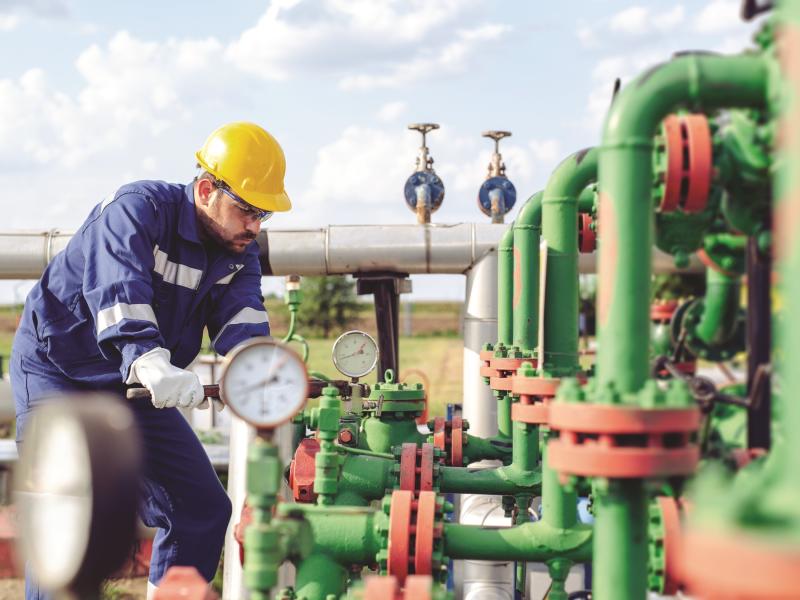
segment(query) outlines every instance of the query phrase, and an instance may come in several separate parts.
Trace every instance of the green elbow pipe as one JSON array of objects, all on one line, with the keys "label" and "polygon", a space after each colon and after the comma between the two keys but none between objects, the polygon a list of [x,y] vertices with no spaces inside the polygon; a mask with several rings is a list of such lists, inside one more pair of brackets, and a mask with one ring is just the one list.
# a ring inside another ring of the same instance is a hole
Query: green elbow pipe
[{"label": "green elbow pipe", "polygon": [[653,175],[652,158],[653,138],[661,121],[671,112],[686,105],[705,110],[727,107],[766,108],[769,71],[768,60],[760,55],[745,55],[730,57],[691,54],[683,56],[651,69],[626,86],[617,96],[606,118],[599,162],[601,235],[598,290],[599,346],[604,349],[598,356],[598,374],[601,386],[613,382],[621,393],[637,392],[648,376],[650,258],[651,254],[653,209],[650,201]]},{"label": "green elbow pipe", "polygon": [[444,552],[450,558],[455,559],[540,562],[559,557],[567,558],[575,562],[587,562],[591,560],[592,550],[592,529],[585,525],[578,525],[569,529],[554,528],[542,521],[525,523],[513,527],[494,529],[472,526],[446,523],[444,527]]},{"label": "green elbow pipe", "polygon": [[473,469],[454,467],[440,467],[440,492],[445,493],[467,493],[497,495],[507,495],[536,494],[541,488],[541,474],[537,471],[521,472],[510,466],[494,468]]},{"label": "green elbow pipe", "polygon": [[467,464],[482,460],[501,460],[505,465],[511,461],[512,449],[512,445],[507,438],[500,436],[488,439],[472,436],[466,433],[466,442],[463,449],[464,463]]},{"label": "green elbow pipe", "polygon": [[721,346],[728,342],[735,333],[741,315],[740,306],[741,288],[739,276],[731,276],[718,272],[713,269],[708,269],[706,275],[707,287],[705,297],[702,301],[702,313],[695,329],[697,337],[708,346]]},{"label": "green elbow pipe", "polygon": [[513,345],[524,351],[534,351],[538,341],[539,248],[542,220],[542,202],[544,190],[533,195],[521,209],[513,225],[514,259],[514,268],[520,274],[514,278],[519,284],[519,290],[514,289],[512,306],[513,320]]},{"label": "green elbow pipe", "polygon": [[514,229],[513,222],[501,238],[498,250],[498,343],[511,346],[513,338],[513,319],[512,315],[514,288]]},{"label": "green elbow pipe", "polygon": [[575,375],[579,370],[578,341],[579,290],[578,267],[578,198],[587,186],[596,180],[599,152],[596,148],[589,148],[574,153],[558,165],[549,178],[542,200],[542,234],[547,244],[547,266],[545,294],[544,345],[543,370],[553,375],[566,377]]},{"label": "green elbow pipe", "polygon": [[323,554],[314,554],[302,560],[297,565],[295,583],[295,593],[293,597],[308,600],[327,600],[331,597],[338,598],[346,592],[349,575],[345,567]]}]

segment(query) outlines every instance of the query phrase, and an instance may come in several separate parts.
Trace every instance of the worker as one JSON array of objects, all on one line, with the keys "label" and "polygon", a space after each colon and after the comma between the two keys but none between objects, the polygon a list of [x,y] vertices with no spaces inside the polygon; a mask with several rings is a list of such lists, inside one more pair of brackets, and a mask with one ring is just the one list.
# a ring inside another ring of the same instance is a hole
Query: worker
[{"label": "worker", "polygon": [[[234,122],[215,130],[196,154],[199,173],[189,185],[144,180],[125,185],[96,206],[62,253],[55,256],[28,296],[13,345],[10,372],[16,407],[17,442],[23,450],[26,424],[33,408],[53,397],[72,392],[105,391],[124,393],[125,386],[140,385],[150,390],[151,401],[131,401],[143,441],[144,469],[140,515],[146,525],[157,528],[149,573],[148,598],[153,597],[162,576],[171,565],[195,566],[209,582],[216,572],[232,505],[197,437],[178,409],[209,406],[197,375],[186,369],[200,351],[205,327],[214,351],[223,355],[249,337],[269,335],[270,328],[260,289],[261,271],[255,239],[262,225],[274,212],[290,210],[291,204],[284,188],[285,158],[279,143],[266,131],[254,123]],[[34,575],[26,579],[26,600],[48,597],[36,584]]]}]

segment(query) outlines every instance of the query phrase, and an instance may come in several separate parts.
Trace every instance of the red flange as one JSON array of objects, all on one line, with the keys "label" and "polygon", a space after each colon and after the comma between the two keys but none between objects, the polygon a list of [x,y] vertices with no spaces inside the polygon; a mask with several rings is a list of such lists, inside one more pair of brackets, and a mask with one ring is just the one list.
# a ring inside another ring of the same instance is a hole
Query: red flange
[{"label": "red flange", "polygon": [[434,544],[436,499],[434,491],[420,492],[417,502],[414,555],[413,560],[415,574],[422,575],[431,575],[433,567],[433,554]]},{"label": "red flange", "polygon": [[439,450],[446,453],[447,451],[447,420],[443,417],[436,417],[434,420],[434,447]]},{"label": "red flange", "polygon": [[578,215],[578,225],[579,229],[578,236],[579,251],[582,253],[591,253],[595,251],[596,247],[596,234],[594,229],[592,228],[593,220],[589,214],[582,213]]},{"label": "red flange", "polygon": [[683,543],[681,521],[681,507],[674,497],[661,496],[657,500],[662,517],[663,529],[664,559],[664,587],[663,594],[668,595],[675,595],[682,587],[682,578],[679,571],[680,557]]},{"label": "red flange", "polygon": [[511,378],[511,390],[513,395],[520,395],[548,397],[555,397],[561,379],[536,377],[527,377],[516,375]]},{"label": "red flange", "polygon": [[700,212],[706,209],[713,171],[712,140],[707,118],[699,113],[694,115],[670,115],[664,120],[663,127],[667,156],[667,169],[663,197],[659,208],[662,213],[671,212],[679,208],[688,213]]},{"label": "red flange", "polygon": [[[403,600],[431,600],[432,594],[433,580],[431,576],[421,575],[412,575],[407,578],[404,590]],[[384,598],[378,600],[386,600]]]},{"label": "red flange", "polygon": [[740,532],[720,533],[703,532],[695,530],[687,530],[681,558],[681,571],[691,594],[709,600],[791,600],[797,598],[800,581],[800,548],[796,545],[782,545],[766,541],[754,535]]},{"label": "red flange", "polygon": [[548,423],[548,405],[542,402],[538,402],[527,404],[520,403],[512,404],[511,420],[530,424],[540,425]]},{"label": "red flange", "polygon": [[549,440],[548,451],[550,466],[561,474],[591,477],[626,478],[640,478],[688,475],[694,471],[699,460],[699,447],[689,441],[691,433],[699,428],[700,414],[698,408],[680,409],[643,409],[635,407],[578,403],[554,402],[549,409],[549,427],[559,433],[559,438]]},{"label": "red flange", "polygon": [[512,387],[511,378],[501,374],[499,377],[490,377],[490,389],[498,391],[511,391]]},{"label": "red flange", "polygon": [[169,568],[161,580],[154,596],[155,600],[215,600],[219,598],[195,567],[187,566],[174,566]]},{"label": "red flange", "polygon": [[395,600],[402,598],[399,594],[399,586],[396,578],[391,576],[367,575],[364,580],[364,585],[363,600]]},{"label": "red flange", "polygon": [[434,480],[434,445],[429,443],[424,443],[419,450],[419,491],[432,491]]},{"label": "red flange", "polygon": [[667,322],[671,320],[679,305],[678,300],[669,300],[665,301],[661,301],[652,303],[650,309],[650,317],[652,321],[659,322],[665,321]]},{"label": "red flange", "polygon": [[399,489],[403,490],[412,491],[416,491],[416,479],[417,447],[415,443],[404,443],[401,450],[399,484]]},{"label": "red flange", "polygon": [[395,490],[391,497],[387,566],[387,573],[397,578],[399,584],[403,584],[408,574],[410,553],[412,506],[414,499],[413,492],[405,490]]},{"label": "red flange", "polygon": [[434,444],[435,448],[441,450],[445,456],[445,463],[451,466],[463,466],[463,452],[464,440],[463,421],[461,417],[454,417],[450,423],[441,417],[434,418]]},{"label": "red flange", "polygon": [[314,503],[316,500],[316,495],[313,490],[315,477],[315,457],[320,448],[318,440],[311,438],[306,438],[300,442],[290,466],[289,479],[289,485],[292,489],[294,501],[302,503]]}]

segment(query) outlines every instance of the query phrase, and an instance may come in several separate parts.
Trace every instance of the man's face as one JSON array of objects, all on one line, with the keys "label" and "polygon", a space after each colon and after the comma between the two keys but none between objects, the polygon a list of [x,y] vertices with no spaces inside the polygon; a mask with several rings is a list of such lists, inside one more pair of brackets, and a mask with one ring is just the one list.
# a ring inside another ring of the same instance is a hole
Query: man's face
[{"label": "man's face", "polygon": [[256,238],[261,226],[261,221],[248,213],[244,207],[215,187],[208,180],[200,180],[196,187],[196,202],[199,224],[206,236],[220,246],[233,253],[243,253],[249,244]]}]

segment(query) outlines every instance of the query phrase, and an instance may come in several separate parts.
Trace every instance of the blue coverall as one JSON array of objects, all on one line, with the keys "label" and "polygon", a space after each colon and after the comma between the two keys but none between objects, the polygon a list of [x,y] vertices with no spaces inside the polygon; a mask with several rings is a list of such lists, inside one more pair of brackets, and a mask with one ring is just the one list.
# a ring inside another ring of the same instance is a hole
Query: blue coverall
[{"label": "blue coverall", "polygon": [[[65,249],[52,260],[28,297],[14,341],[10,371],[16,406],[18,445],[24,438],[26,422],[34,406],[63,391],[104,390],[122,394],[132,361],[156,346],[170,350],[172,364],[185,369],[200,352],[203,329],[207,326],[214,350],[223,355],[246,338],[271,333],[260,290],[261,273],[255,241],[240,255],[199,239],[192,186],[142,180],[124,186],[96,207]],[[145,524],[159,528],[154,543],[149,579],[157,585],[167,568],[173,565],[194,565],[208,581],[216,571],[232,506],[195,434],[176,408],[157,409],[148,401],[131,402],[143,439],[144,469],[140,515]],[[26,579],[26,599],[33,600],[44,598],[34,581]]]}]

